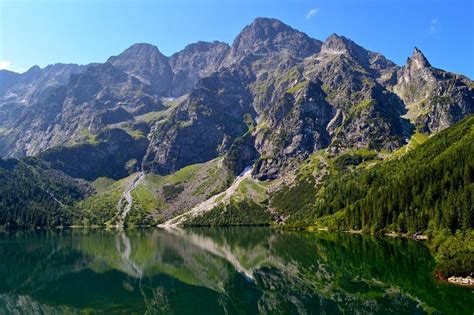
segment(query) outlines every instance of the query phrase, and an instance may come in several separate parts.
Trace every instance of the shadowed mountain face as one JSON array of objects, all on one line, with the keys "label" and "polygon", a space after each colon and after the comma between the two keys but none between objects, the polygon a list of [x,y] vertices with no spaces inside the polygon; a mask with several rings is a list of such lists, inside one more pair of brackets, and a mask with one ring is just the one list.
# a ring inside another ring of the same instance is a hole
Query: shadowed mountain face
[{"label": "shadowed mountain face", "polygon": [[0,313],[22,313],[34,309],[39,312],[54,314],[64,312],[73,314],[87,311],[91,313],[167,313],[186,314],[190,312],[202,314],[251,313],[320,313],[341,314],[352,313],[375,314],[387,313],[410,314],[427,313],[472,314],[473,306],[471,290],[437,282],[430,274],[433,261],[427,249],[419,242],[396,239],[378,239],[368,236],[343,235],[324,233],[292,233],[260,228],[229,228],[225,229],[158,230],[106,231],[102,230],[82,231],[64,231],[22,232],[0,235],[0,253],[3,258],[0,264]]},{"label": "shadowed mountain face", "polygon": [[[251,157],[233,164],[242,166],[232,171],[239,173],[246,164],[256,162],[253,175],[267,179],[276,178],[305,159],[316,150],[327,149],[334,154],[360,148],[392,151],[405,144],[416,129],[425,133],[437,132],[453,124],[474,111],[474,83],[466,77],[434,68],[420,50],[416,49],[403,67],[399,67],[379,53],[367,50],[345,37],[333,34],[323,42],[312,38],[275,19],[257,18],[238,34],[231,46],[220,42],[196,42],[169,57],[163,55],[155,46],[148,44],[135,44],[116,56],[110,57],[106,63],[82,66],[58,64],[44,68],[34,67],[22,74],[0,71],[0,155],[8,156],[36,155],[53,147],[108,142],[100,134],[109,129],[122,129],[131,135],[136,144],[114,140],[117,146],[140,147],[140,153],[134,152],[120,160],[121,165],[112,173],[127,174],[127,165],[141,165],[144,170],[164,174],[172,173],[187,165],[206,161],[228,153],[234,143],[245,144],[247,152],[252,152]],[[103,161],[115,150],[106,144],[92,150],[80,151],[91,162],[96,156]],[[67,154],[78,150],[62,150],[63,154],[56,161],[67,164]]]}]

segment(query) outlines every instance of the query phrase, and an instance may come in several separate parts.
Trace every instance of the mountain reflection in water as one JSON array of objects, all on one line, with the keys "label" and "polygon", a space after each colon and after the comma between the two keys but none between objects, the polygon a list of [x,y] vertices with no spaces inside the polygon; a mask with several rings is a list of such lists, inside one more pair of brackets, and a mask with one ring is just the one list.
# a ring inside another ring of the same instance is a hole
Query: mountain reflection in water
[{"label": "mountain reflection in water", "polygon": [[122,231],[84,230],[0,232],[0,313],[114,313],[232,314],[237,313],[303,314],[374,313],[421,314],[425,313],[460,314],[472,314],[474,310],[474,291],[436,281],[432,275],[434,261],[425,246],[417,242],[401,239],[383,239],[367,236],[325,233],[282,232],[264,228],[237,228],[161,229],[145,229]]}]

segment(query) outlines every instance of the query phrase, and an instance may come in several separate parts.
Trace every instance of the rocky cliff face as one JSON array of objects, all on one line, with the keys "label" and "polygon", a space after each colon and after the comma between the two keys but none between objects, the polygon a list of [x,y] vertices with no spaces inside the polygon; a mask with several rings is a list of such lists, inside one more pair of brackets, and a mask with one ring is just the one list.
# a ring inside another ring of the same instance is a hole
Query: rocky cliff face
[{"label": "rocky cliff face", "polygon": [[220,42],[203,42],[201,41],[187,46],[181,51],[172,55],[170,59],[170,63],[173,73],[173,79],[171,83],[172,87],[170,93],[171,96],[176,97],[188,93],[196,84],[200,79],[208,76],[217,71],[221,65],[230,48],[228,44]]},{"label": "rocky cliff face", "polygon": [[276,55],[280,58],[282,54],[299,60],[318,52],[321,46],[321,42],[311,38],[305,34],[296,30],[276,19],[264,18],[257,18],[249,25],[242,30],[233,42],[230,52],[226,59],[225,64],[227,65],[244,62],[246,59],[251,62],[255,59]]},{"label": "rocky cliff face", "polygon": [[106,62],[113,65],[117,68],[135,77],[144,83],[151,86],[156,93],[167,96],[170,92],[173,73],[167,57],[160,52],[157,47],[149,44],[136,44],[133,45],[117,56],[110,57]]},{"label": "rocky cliff face", "polygon": [[[0,154],[12,156],[33,155],[59,145],[102,143],[103,150],[110,153],[110,139],[97,137],[104,131],[117,128],[126,130],[132,137],[140,149],[146,145],[145,152],[124,157],[121,163],[135,158],[145,171],[167,174],[191,164],[207,161],[221,155],[227,155],[226,164],[236,174],[247,164],[255,163],[254,175],[262,179],[275,178],[287,169],[293,167],[317,150],[326,148],[332,154],[362,148],[377,150],[394,150],[407,142],[415,128],[427,133],[437,132],[473,112],[473,82],[465,77],[434,68],[417,48],[406,65],[401,68],[380,54],[367,50],[345,37],[333,34],[323,42],[311,38],[276,19],[258,18],[244,28],[231,45],[219,42],[198,42],[169,57],[165,56],[152,44],[136,44],[104,63],[84,66],[58,64],[44,68],[34,67],[22,75],[0,71]],[[93,155],[108,156],[93,149],[87,159],[93,164]]]},{"label": "rocky cliff face", "polygon": [[251,97],[246,85],[247,80],[245,72],[239,69],[224,69],[200,81],[196,87],[175,109],[166,120],[158,122],[154,127],[155,132],[151,135],[149,148],[143,163],[144,169],[153,171],[162,174],[167,174],[175,171],[186,165],[207,161],[227,152],[234,139],[246,132],[248,128],[244,120],[245,115],[255,116],[251,104]]},{"label": "rocky cliff face", "polygon": [[[145,85],[133,76],[128,75],[109,64],[89,65],[83,72],[71,75],[67,84],[51,88],[43,93],[42,97],[35,98],[32,104],[21,113],[20,117],[5,124],[7,131],[5,135],[7,146],[3,149],[10,155],[20,156],[27,155],[35,155],[47,148],[74,143],[93,141],[94,137],[106,126],[102,118],[112,111],[119,109],[128,113],[134,113],[144,106],[160,108],[160,102],[153,94],[150,86]],[[125,119],[129,119],[130,115],[124,115]]]},{"label": "rocky cliff face", "polygon": [[472,81],[463,76],[437,69],[431,66],[427,59],[419,49],[415,47],[412,57],[407,59],[406,65],[401,68],[397,74],[397,83],[394,88],[394,90],[404,102],[408,110],[407,117],[421,130],[425,132],[438,132],[450,126],[461,119],[466,115],[474,112],[474,89]]}]

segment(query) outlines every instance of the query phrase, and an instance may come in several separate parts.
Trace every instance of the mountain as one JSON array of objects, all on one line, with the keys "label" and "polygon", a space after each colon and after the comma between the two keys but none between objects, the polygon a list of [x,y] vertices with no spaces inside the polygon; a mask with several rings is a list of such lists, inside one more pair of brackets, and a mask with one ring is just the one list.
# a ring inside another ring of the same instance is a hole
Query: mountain
[{"label": "mountain", "polygon": [[[207,209],[216,204],[218,192],[222,204],[218,208],[230,214],[259,208],[259,218],[272,218],[284,222],[286,217],[308,223],[305,219],[315,217],[303,211],[312,205],[320,184],[329,183],[328,174],[339,176],[349,169],[368,164],[381,164],[410,150],[419,142],[455,125],[474,112],[474,83],[467,77],[435,68],[417,47],[406,64],[400,67],[379,53],[368,50],[346,37],[334,33],[321,42],[275,19],[257,18],[239,33],[231,45],[217,41],[192,43],[171,56],[166,56],[154,45],[143,43],[135,44],[105,62],[85,65],[57,64],[42,68],[35,66],[22,74],[0,70],[0,155],[7,157],[35,156],[65,176],[88,180],[98,191],[79,202],[84,222],[103,224],[114,222],[121,209],[132,217],[121,223],[140,224],[142,219],[153,223],[160,223],[198,208]],[[272,205],[289,185],[304,190],[302,212],[297,211],[298,202],[284,203],[287,209],[279,214]],[[301,167],[310,175],[305,186],[299,177]],[[245,222],[239,219],[224,222]],[[301,214],[291,214],[291,209]]]},{"label": "mountain", "polygon": [[427,133],[440,131],[446,128],[466,115],[474,112],[474,106],[473,102],[474,96],[473,82],[464,76],[451,73],[432,67],[421,51],[415,47],[412,58],[408,58],[406,65],[401,68],[397,73],[398,83],[394,86],[394,90],[404,102],[408,111],[406,115],[420,130]]},{"label": "mountain", "polygon": [[305,34],[296,30],[276,19],[264,18],[256,18],[251,24],[247,26],[238,34],[233,43],[225,62],[226,65],[245,62],[245,59],[252,61],[264,57],[275,56],[278,58],[285,57],[289,58],[302,59],[318,52],[321,47],[321,42],[311,38]]},{"label": "mountain", "polygon": [[212,42],[207,42],[199,41],[199,42],[186,46],[183,50],[172,55],[169,60],[173,73],[173,79],[171,85],[170,95],[175,97],[183,95],[189,92],[196,84],[200,79],[208,76],[215,72],[221,65],[230,48],[228,44],[216,41]]},{"label": "mountain", "polygon": [[106,61],[118,69],[123,71],[135,77],[144,83],[151,86],[155,92],[161,95],[168,95],[170,91],[170,86],[173,74],[167,57],[160,52],[156,46],[142,43],[133,45],[117,56],[112,56]]},{"label": "mountain", "polygon": [[109,64],[90,64],[80,73],[71,75],[66,85],[54,86],[43,92],[41,97],[34,97],[32,101],[21,113],[17,120],[9,121],[4,125],[5,132],[3,133],[6,144],[2,151],[11,156],[35,155],[49,148],[60,145],[68,145],[76,143],[92,141],[98,133],[111,123],[118,123],[124,120],[133,121],[132,115],[137,115],[148,111],[162,108],[161,102],[152,92],[151,87]]}]

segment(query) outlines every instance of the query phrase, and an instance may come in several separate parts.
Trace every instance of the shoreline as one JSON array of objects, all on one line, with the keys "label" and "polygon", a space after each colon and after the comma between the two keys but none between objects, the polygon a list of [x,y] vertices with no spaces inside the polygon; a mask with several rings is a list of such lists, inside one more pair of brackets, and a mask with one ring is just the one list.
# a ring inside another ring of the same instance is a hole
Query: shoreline
[{"label": "shoreline", "polygon": [[[369,233],[362,230],[353,230],[339,231],[330,229],[327,227],[323,227],[309,226],[296,228],[294,227],[287,228],[280,226],[271,225],[265,225],[273,230],[309,232],[310,233],[326,232],[333,233],[345,233],[353,235],[369,235],[379,237],[401,238],[410,239],[416,241],[429,241],[429,237],[425,235],[421,234],[398,233],[394,231],[383,233]],[[79,230],[83,229],[88,230],[92,230],[103,229],[109,231],[115,230],[120,231],[146,228],[152,228],[163,229],[163,227],[152,225],[131,225],[123,227],[119,227],[111,225],[92,225],[88,226],[78,225],[69,225],[67,226],[50,226],[22,227],[0,226],[0,232],[6,231],[25,230],[37,231],[40,230]],[[454,275],[447,277],[442,277],[438,274],[434,273],[434,277],[439,281],[458,286],[469,288],[474,288],[474,277],[469,276],[465,277]],[[223,227],[264,227],[261,225],[228,225]],[[198,226],[201,227],[214,228],[220,226]],[[182,228],[191,228],[194,226],[184,226]]]}]

